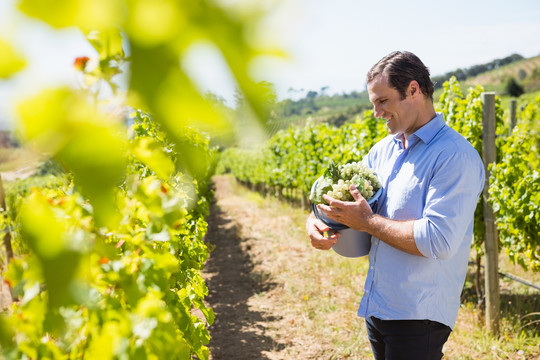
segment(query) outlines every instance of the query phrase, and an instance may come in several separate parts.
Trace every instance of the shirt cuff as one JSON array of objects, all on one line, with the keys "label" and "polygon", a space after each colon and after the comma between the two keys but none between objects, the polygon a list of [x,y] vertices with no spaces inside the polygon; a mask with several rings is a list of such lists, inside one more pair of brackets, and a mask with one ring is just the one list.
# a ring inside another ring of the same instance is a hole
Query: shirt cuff
[{"label": "shirt cuff", "polygon": [[417,248],[423,256],[431,258],[437,258],[433,252],[429,242],[428,229],[428,220],[424,218],[414,220],[413,227],[413,235],[415,243]]}]

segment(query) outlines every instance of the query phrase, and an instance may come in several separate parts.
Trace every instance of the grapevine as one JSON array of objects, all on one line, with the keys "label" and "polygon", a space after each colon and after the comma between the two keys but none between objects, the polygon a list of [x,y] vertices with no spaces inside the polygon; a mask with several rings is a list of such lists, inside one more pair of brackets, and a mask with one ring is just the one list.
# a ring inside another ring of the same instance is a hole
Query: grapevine
[{"label": "grapevine", "polygon": [[[222,153],[219,171],[231,173],[246,183],[254,183],[258,186],[271,186],[281,189],[293,189],[309,195],[313,184],[331,161],[342,164],[362,158],[377,141],[386,135],[384,123],[376,121],[372,111],[367,111],[353,123],[349,123],[337,128],[324,124],[309,123],[303,128],[293,127],[277,133],[257,152],[240,149],[228,149]],[[529,269],[539,271],[540,247],[540,231],[538,227],[540,220],[538,178],[540,138],[537,131],[540,111],[540,97],[525,105],[520,114],[520,121],[510,137],[506,137],[508,130],[504,122],[500,99],[496,96],[496,142],[498,163],[490,167],[492,174],[488,201],[492,204],[500,237],[499,248],[505,250],[511,260]],[[463,93],[457,79],[453,78],[443,84],[443,92],[435,105],[437,111],[442,112],[447,124],[464,136],[481,155],[482,149],[482,107],[481,94],[484,90],[479,86],[470,88]],[[483,199],[480,197],[475,213],[473,247],[479,259],[483,252],[484,229],[483,208]],[[349,193],[344,182],[340,184],[338,179],[336,189],[327,187],[326,191],[335,196]]]},{"label": "grapevine", "polygon": [[501,244],[512,262],[520,264],[524,268],[540,272],[540,176],[539,172],[540,166],[540,134],[533,124],[540,109],[540,96],[524,108],[517,126],[513,129],[512,133],[501,146],[502,157],[496,164],[491,167],[490,192],[490,202],[496,215],[496,221]]}]

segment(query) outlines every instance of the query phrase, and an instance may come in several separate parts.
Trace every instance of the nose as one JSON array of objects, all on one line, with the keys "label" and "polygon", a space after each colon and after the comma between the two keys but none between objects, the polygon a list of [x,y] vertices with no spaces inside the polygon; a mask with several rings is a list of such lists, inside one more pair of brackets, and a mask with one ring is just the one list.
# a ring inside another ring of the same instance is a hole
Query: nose
[{"label": "nose", "polygon": [[374,105],[373,108],[374,112],[374,116],[377,118],[379,118],[383,116],[383,111],[380,106]]}]

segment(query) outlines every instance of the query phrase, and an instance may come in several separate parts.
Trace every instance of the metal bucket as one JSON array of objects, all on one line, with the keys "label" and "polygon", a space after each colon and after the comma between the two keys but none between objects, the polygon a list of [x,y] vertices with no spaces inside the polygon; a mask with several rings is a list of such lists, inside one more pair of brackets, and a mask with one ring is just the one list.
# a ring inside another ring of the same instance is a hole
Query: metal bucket
[{"label": "metal bucket", "polygon": [[[329,218],[321,211],[317,209],[316,205],[312,204],[312,208],[315,216],[329,226],[333,231],[337,231],[342,234],[332,248],[338,254],[345,257],[361,257],[369,254],[371,243],[371,234],[365,232],[361,232],[350,228],[336,221]],[[378,200],[382,193],[382,189],[381,187],[367,203],[375,210]],[[312,192],[315,190],[318,179],[316,180],[312,188]]]}]

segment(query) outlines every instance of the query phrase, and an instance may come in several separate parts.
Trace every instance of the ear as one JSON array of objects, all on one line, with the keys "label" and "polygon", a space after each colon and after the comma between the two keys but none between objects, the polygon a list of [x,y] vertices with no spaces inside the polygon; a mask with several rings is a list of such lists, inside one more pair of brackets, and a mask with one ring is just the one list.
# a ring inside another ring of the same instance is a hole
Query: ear
[{"label": "ear", "polygon": [[409,84],[409,86],[407,90],[407,95],[412,97],[413,99],[417,97],[422,94],[421,88],[416,80],[412,80]]}]

